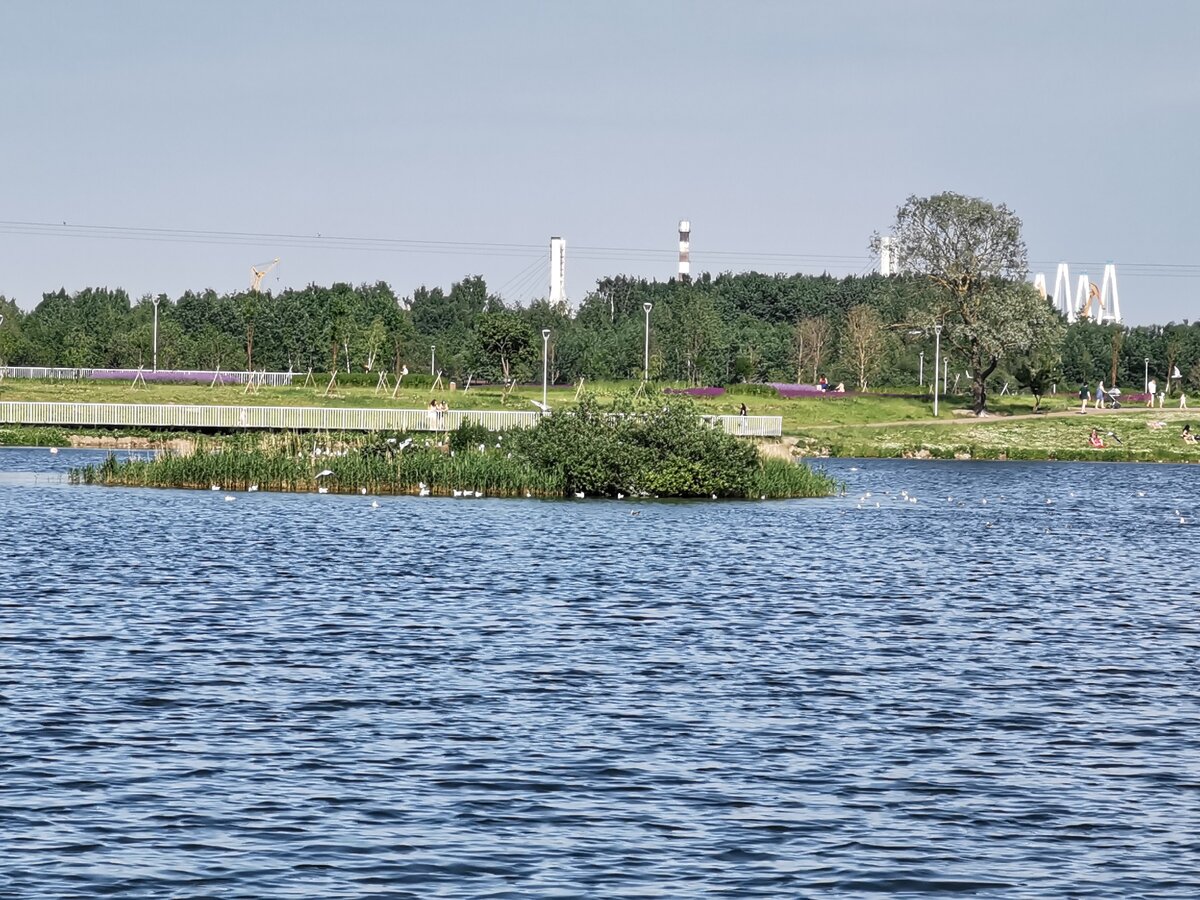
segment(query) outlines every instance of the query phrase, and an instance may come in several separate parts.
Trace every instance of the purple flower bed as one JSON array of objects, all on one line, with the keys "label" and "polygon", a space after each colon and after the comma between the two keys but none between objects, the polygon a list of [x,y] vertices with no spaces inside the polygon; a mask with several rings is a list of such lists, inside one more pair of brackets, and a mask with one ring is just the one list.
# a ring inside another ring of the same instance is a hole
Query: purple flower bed
[{"label": "purple flower bed", "polygon": [[774,388],[782,398],[820,398],[845,397],[849,393],[822,390],[819,385],[772,383],[767,385]]},{"label": "purple flower bed", "polygon": [[670,394],[678,394],[696,397],[715,397],[724,395],[726,392],[724,388],[718,387],[696,387],[698,388],[676,389],[666,388],[663,393]]}]

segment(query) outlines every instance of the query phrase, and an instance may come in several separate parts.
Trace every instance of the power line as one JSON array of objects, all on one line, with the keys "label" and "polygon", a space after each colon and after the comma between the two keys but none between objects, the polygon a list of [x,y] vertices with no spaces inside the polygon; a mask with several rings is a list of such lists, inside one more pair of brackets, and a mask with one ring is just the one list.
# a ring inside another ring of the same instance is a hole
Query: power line
[{"label": "power line", "polygon": [[[263,246],[323,250],[528,258],[531,253],[542,254],[542,245],[486,241],[442,241],[363,236],[185,229],[132,226],[76,224],[13,220],[0,220],[0,234],[45,237],[224,246]],[[715,270],[732,263],[741,266],[760,264],[768,268],[830,268],[862,273],[872,257],[865,255],[829,254],[709,249],[692,251],[694,260]],[[642,264],[675,261],[676,249],[576,245],[572,250],[572,259]],[[1200,278],[1200,263],[1125,262],[1120,264],[1120,273],[1127,277]],[[1104,262],[1070,262],[1074,268],[1101,268]],[[1031,261],[1030,266],[1055,266],[1058,261]]]}]

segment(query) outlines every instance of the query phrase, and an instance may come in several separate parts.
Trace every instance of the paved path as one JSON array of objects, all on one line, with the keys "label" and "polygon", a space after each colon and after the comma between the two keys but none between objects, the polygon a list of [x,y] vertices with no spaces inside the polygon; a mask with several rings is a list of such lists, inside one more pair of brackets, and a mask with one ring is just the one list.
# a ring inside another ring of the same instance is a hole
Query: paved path
[{"label": "paved path", "polygon": [[950,426],[998,424],[1005,422],[1025,420],[1043,420],[1049,418],[1078,418],[1121,417],[1140,414],[1148,419],[1160,418],[1165,420],[1179,418],[1191,414],[1192,410],[1180,410],[1176,408],[1150,409],[1143,406],[1122,407],[1116,410],[1108,408],[1098,410],[1091,407],[1083,414],[1079,408],[1047,412],[1007,415],[933,417],[882,422],[808,425],[796,428],[795,433],[822,430],[859,428],[877,428],[938,425]]}]

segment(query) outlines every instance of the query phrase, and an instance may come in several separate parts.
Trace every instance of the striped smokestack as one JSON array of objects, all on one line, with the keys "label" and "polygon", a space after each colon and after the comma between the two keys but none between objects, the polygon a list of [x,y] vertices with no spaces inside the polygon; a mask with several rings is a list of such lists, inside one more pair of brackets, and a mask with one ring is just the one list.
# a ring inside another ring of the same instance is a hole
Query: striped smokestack
[{"label": "striped smokestack", "polygon": [[679,250],[678,277],[681,282],[690,282],[690,222],[682,219],[679,223]]}]

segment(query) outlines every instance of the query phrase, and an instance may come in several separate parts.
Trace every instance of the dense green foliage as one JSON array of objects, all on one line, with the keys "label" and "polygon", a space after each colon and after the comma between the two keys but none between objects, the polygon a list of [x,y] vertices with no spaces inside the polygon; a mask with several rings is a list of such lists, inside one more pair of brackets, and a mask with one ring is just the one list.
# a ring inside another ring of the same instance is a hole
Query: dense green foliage
[{"label": "dense green foliage", "polygon": [[[1053,384],[1061,390],[1097,380],[1137,393],[1147,371],[1163,386],[1176,366],[1184,375],[1171,389],[1200,388],[1200,323],[1132,328],[1083,322],[1069,326],[1024,283],[1025,257],[1018,218],[1003,206],[950,193],[909,200],[898,212],[894,241],[904,275],[835,278],[828,275],[702,274],[690,282],[605,277],[572,309],[540,300],[524,307],[507,304],[474,275],[443,289],[422,287],[401,298],[385,283],[354,286],[343,283],[270,293],[187,292],[179,298],[159,297],[159,368],[243,370],[248,367],[321,373],[336,369],[345,381],[374,385],[381,371],[408,371],[407,384],[430,379],[437,370],[456,382],[540,381],[543,358],[542,329],[550,329],[545,362],[551,384],[637,379],[643,372],[647,304],[651,304],[649,370],[653,379],[699,385],[816,381],[819,374],[852,387],[878,388],[917,383],[922,353],[926,383],[932,376],[935,322],[943,326],[940,349],[953,379],[971,387],[976,410],[1004,383]],[[0,364],[121,368],[151,365],[155,298],[145,296],[134,302],[119,288],[50,293],[29,313],[0,297]]]},{"label": "dense green foliage", "polygon": [[704,423],[690,403],[676,400],[657,407],[625,400],[608,409],[587,398],[576,408],[543,419],[536,428],[495,434],[472,424],[442,438],[428,435],[241,435],[201,441],[190,455],[164,454],[153,460],[115,460],[74,470],[71,479],[80,483],[245,490],[254,485],[266,490],[311,491],[320,486],[334,492],[417,493],[425,486],[432,493],[478,492],[488,496],[584,496],[772,498],[823,496],[836,490],[833,480],[804,466],[782,461],[761,462],[756,447]]}]

